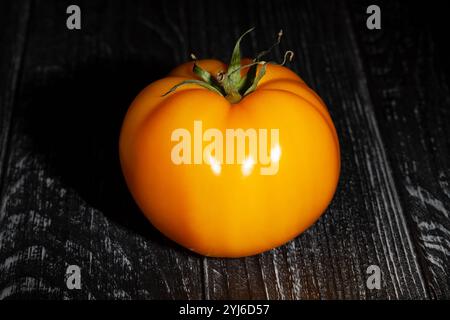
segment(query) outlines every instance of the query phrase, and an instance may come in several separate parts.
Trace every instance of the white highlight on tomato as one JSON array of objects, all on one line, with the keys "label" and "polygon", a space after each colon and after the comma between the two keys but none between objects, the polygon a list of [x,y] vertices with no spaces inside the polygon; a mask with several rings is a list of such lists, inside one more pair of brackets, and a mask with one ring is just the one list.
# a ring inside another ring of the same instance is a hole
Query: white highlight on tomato
[{"label": "white highlight on tomato", "polygon": [[253,156],[250,156],[244,160],[242,164],[242,172],[244,176],[246,176],[250,175],[253,169],[255,162],[252,157]]},{"label": "white highlight on tomato", "polygon": [[221,171],[221,164],[215,158],[210,155],[209,158],[209,162],[212,172],[216,175],[220,175]]},{"label": "white highlight on tomato", "polygon": [[281,157],[281,149],[279,145],[277,145],[271,150],[270,157],[272,162],[279,162],[279,161]]}]

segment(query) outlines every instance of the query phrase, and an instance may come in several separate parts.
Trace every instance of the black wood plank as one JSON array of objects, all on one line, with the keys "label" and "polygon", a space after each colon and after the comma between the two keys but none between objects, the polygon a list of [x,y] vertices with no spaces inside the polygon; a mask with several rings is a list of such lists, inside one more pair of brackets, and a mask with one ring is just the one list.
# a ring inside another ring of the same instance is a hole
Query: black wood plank
[{"label": "black wood plank", "polygon": [[[10,136],[13,106],[16,100],[17,87],[20,80],[20,73],[23,63],[23,55],[26,47],[27,29],[30,12],[30,5],[28,1],[17,1],[13,2],[0,2],[0,73],[1,77],[0,84],[0,197],[0,257],[3,250],[3,242],[5,229],[3,228],[6,217],[5,186],[6,186],[5,175],[9,162]],[[9,260],[0,259],[0,274],[5,274]],[[2,289],[0,292],[0,299],[4,297],[4,293]],[[4,288],[1,284],[0,288]]]},{"label": "black wood plank", "polygon": [[372,31],[363,28],[366,17],[363,13],[369,2],[355,4],[351,7],[354,28],[364,61],[364,69],[368,77],[368,87],[374,102],[376,115],[387,150],[387,157],[396,179],[400,197],[424,271],[432,296],[439,298],[450,298],[450,190],[449,186],[450,168],[450,103],[448,49],[447,41],[448,35],[446,8],[442,5],[424,6],[411,3],[401,5],[391,1],[380,1],[379,5],[382,12],[382,30]]}]

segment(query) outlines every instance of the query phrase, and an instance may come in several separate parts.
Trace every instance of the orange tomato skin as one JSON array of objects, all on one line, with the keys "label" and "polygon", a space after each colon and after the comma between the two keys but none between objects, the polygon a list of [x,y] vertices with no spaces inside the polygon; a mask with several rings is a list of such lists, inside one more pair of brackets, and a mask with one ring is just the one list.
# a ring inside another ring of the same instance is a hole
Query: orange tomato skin
[{"label": "orange tomato skin", "polygon": [[[126,182],[136,202],[152,224],[168,237],[183,246],[203,255],[219,257],[239,257],[257,254],[283,244],[297,236],[316,221],[326,209],[333,197],[339,179],[340,165],[339,142],[333,122],[323,101],[292,71],[282,66],[268,65],[266,73],[256,90],[235,104],[230,104],[223,96],[193,84],[181,86],[172,94],[161,96],[183,80],[195,78],[190,62],[175,68],[168,76],[149,85],[133,101],[124,119],[119,142],[119,151],[122,168]],[[170,139],[174,129],[185,128],[193,132],[193,124],[197,119],[202,121],[204,130],[217,127],[222,133],[231,128],[256,128],[279,129],[279,146],[281,150],[278,171],[275,175],[260,175],[261,164],[256,163],[250,174],[244,175],[240,164],[222,164],[220,174],[214,173],[209,164],[175,165],[171,159],[171,150],[176,143]],[[226,65],[216,60],[198,60],[198,64],[213,74],[225,69]]]}]

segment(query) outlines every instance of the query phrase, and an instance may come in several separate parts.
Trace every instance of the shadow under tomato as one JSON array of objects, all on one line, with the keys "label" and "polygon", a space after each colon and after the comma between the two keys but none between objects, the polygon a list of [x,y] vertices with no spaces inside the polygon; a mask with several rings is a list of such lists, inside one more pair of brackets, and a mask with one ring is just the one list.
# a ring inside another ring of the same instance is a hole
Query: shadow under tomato
[{"label": "shadow under tomato", "polygon": [[25,86],[25,96],[32,100],[26,102],[25,119],[25,133],[31,138],[34,151],[44,158],[51,174],[59,177],[64,185],[77,191],[83,200],[93,207],[101,211],[113,221],[145,237],[172,246],[176,246],[156,230],[142,214],[129,193],[122,175],[118,154],[118,139],[123,118],[132,100],[149,83],[164,76],[171,68],[156,60],[150,65],[136,61],[93,61],[82,65],[64,68],[51,72],[37,73],[36,79]]}]

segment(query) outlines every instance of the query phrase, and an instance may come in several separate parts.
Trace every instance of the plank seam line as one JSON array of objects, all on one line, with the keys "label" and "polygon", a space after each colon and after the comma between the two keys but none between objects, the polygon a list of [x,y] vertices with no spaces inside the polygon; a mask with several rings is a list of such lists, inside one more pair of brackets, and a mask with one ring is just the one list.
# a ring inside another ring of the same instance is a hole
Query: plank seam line
[{"label": "plank seam line", "polygon": [[203,298],[205,300],[210,300],[209,284],[208,265],[207,257],[203,257],[202,260],[202,264],[201,266],[203,278],[202,280]]}]

